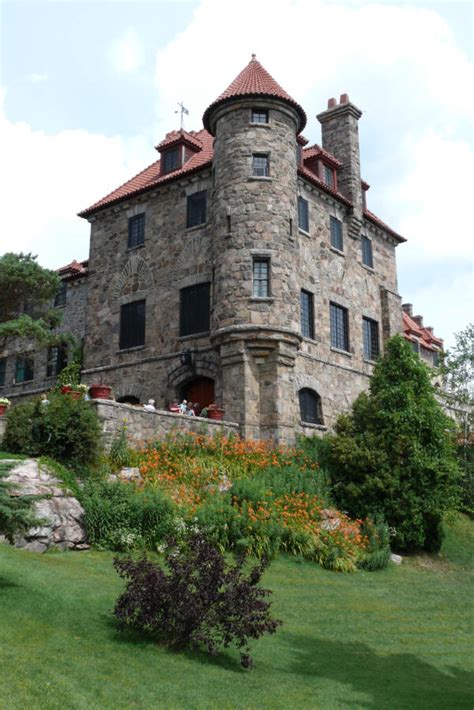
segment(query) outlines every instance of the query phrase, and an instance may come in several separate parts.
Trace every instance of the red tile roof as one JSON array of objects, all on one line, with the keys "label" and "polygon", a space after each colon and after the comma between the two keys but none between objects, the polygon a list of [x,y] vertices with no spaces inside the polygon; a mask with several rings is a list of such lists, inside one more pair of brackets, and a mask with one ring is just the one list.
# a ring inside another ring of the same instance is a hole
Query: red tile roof
[{"label": "red tile roof", "polygon": [[321,158],[326,162],[333,167],[338,168],[342,167],[343,163],[336,158],[332,154],[325,150],[321,148],[318,144],[314,144],[314,145],[304,149],[303,152],[303,159],[305,162],[310,160],[313,158]]},{"label": "red tile roof", "polygon": [[62,280],[72,280],[79,277],[86,276],[88,272],[88,259],[80,262],[74,259],[73,261],[66,265],[56,270],[58,274]]},{"label": "red tile roof", "polygon": [[205,110],[203,117],[203,125],[211,133],[210,118],[211,114],[217,106],[231,99],[242,97],[269,97],[281,99],[295,108],[299,116],[300,122],[297,132],[298,134],[303,129],[306,124],[306,115],[303,109],[273,78],[256,59],[255,55],[252,55],[252,59],[249,63],[239,74],[223,93]]},{"label": "red tile roof", "polygon": [[363,213],[364,217],[374,224],[390,234],[393,237],[400,243],[406,242],[407,240],[392,229],[384,222],[373,213],[366,209]]},{"label": "red tile roof", "polygon": [[402,312],[403,320],[403,332],[406,339],[411,341],[415,340],[419,341],[420,345],[431,351],[437,351],[443,347],[443,340],[435,336],[428,328],[418,325],[418,323],[404,311]]},{"label": "red tile roof", "polygon": [[298,168],[298,175],[303,177],[316,186],[321,189],[325,192],[337,198],[340,202],[344,203],[347,207],[352,207],[352,202],[339,192],[333,188],[329,186],[320,178],[312,171],[307,167],[303,165]]},{"label": "red tile roof", "polygon": [[197,150],[202,150],[203,146],[202,141],[200,141],[195,131],[187,132],[182,129],[178,131],[174,130],[166,134],[165,138],[154,148],[160,152],[165,148],[169,148],[180,143],[186,144]]},{"label": "red tile roof", "polygon": [[202,149],[196,153],[179,169],[165,175],[160,174],[160,160],[156,161],[134,177],[106,196],[78,214],[82,217],[87,217],[99,209],[116,203],[126,198],[140,194],[159,185],[172,181],[184,175],[197,171],[212,162],[212,150],[213,138],[205,129],[192,134],[194,139],[202,145]]}]

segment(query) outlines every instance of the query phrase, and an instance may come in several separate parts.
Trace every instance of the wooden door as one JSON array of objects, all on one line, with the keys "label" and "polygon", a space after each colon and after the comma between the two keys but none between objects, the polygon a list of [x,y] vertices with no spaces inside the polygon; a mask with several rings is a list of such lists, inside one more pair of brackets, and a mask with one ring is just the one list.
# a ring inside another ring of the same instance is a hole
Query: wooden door
[{"label": "wooden door", "polygon": [[184,390],[184,398],[188,400],[188,402],[197,403],[199,406],[199,411],[203,408],[214,402],[214,381],[209,378],[201,377],[194,380],[187,385]]}]

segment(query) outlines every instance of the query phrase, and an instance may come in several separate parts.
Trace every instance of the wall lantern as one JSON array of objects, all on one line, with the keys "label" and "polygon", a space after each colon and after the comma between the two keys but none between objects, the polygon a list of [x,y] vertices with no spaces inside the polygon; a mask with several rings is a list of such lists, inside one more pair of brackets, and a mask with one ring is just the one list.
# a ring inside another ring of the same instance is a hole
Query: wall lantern
[{"label": "wall lantern", "polygon": [[194,369],[194,353],[191,349],[187,348],[180,352],[180,361],[181,365],[188,368],[192,370]]}]

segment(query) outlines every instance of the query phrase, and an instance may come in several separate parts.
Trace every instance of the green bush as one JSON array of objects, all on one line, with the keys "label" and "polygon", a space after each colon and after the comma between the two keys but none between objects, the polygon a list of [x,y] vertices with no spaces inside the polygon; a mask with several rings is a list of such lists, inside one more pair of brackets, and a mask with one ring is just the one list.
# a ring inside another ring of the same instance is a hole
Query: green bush
[{"label": "green bush", "polygon": [[382,521],[373,522],[369,518],[362,524],[361,533],[368,538],[368,543],[366,551],[358,562],[358,567],[369,571],[373,571],[386,568],[389,562],[391,554],[390,545],[390,535],[388,526]]},{"label": "green bush", "polygon": [[334,498],[339,508],[357,518],[382,517],[394,531],[393,543],[395,548],[404,551],[420,549],[435,551],[441,546],[443,515],[458,505],[459,472],[454,455],[451,432],[453,425],[438,403],[430,379],[430,372],[402,337],[396,336],[387,342],[385,355],[376,365],[368,394],[362,393],[354,403],[350,414],[341,416],[337,421],[335,434],[327,438],[327,459]]},{"label": "green bush", "polygon": [[78,497],[85,511],[84,522],[90,542],[101,547],[117,550],[124,550],[139,547],[153,548],[166,537],[174,532],[174,510],[171,501],[158,490],[139,490],[133,484],[117,482],[97,482],[87,481]]},{"label": "green bush", "polygon": [[100,451],[100,426],[95,412],[84,399],[76,400],[69,396],[56,393],[50,396],[49,404],[45,404],[38,400],[17,405],[7,414],[7,423],[3,446],[14,453],[22,453],[32,456],[45,455],[76,468],[95,462],[98,458]]}]

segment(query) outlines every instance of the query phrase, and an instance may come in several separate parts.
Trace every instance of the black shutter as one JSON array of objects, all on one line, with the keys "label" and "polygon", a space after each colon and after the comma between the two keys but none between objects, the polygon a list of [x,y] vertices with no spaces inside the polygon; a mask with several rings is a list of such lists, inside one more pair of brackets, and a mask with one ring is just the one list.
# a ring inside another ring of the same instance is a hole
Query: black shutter
[{"label": "black shutter", "polygon": [[125,349],[139,346],[144,344],[145,340],[145,307],[146,301],[144,300],[123,305],[121,308],[120,329],[120,349]]},{"label": "black shutter", "polygon": [[191,334],[208,332],[210,328],[210,283],[197,284],[180,290],[180,336],[186,336]]}]

